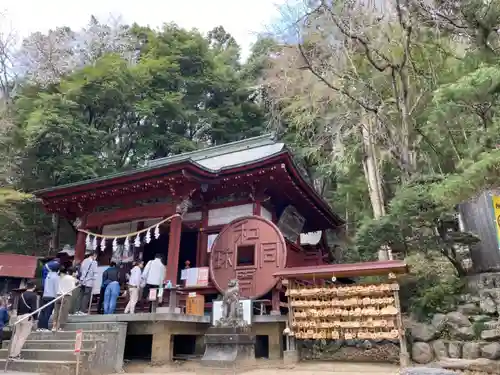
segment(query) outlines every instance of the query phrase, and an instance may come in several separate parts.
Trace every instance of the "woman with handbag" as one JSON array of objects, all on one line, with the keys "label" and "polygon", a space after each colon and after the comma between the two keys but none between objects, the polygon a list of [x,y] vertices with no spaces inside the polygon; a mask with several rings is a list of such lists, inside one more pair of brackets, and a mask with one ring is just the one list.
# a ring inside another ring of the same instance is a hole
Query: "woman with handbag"
[{"label": "woman with handbag", "polygon": [[38,309],[38,297],[35,291],[36,287],[34,281],[27,282],[27,289],[20,296],[17,308],[18,316],[17,322],[12,340],[9,356],[9,360],[11,361],[20,359],[20,355],[23,347],[28,337],[32,330],[34,322],[38,319],[38,314],[29,315]]}]

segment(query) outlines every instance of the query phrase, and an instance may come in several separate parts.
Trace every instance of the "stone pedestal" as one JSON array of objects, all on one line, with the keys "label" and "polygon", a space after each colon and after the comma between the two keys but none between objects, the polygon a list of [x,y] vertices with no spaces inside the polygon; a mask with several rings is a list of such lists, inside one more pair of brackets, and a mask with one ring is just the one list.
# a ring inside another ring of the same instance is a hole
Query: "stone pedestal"
[{"label": "stone pedestal", "polygon": [[255,337],[248,329],[240,328],[210,327],[205,337],[205,352],[201,361],[201,365],[213,368],[241,370],[253,367],[256,363],[254,349],[255,341]]},{"label": "stone pedestal", "polygon": [[299,355],[298,351],[294,349],[295,350],[288,350],[284,351],[283,356],[284,365],[287,366],[289,366],[297,364],[299,361]]}]

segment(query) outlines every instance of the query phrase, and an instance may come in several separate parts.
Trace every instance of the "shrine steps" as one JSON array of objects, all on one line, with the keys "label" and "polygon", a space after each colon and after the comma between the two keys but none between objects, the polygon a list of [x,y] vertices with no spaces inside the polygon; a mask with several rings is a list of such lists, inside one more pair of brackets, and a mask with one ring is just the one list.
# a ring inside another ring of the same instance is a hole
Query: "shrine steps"
[{"label": "shrine steps", "polygon": [[[8,365],[8,371],[20,371],[30,373],[39,373],[66,374],[75,373],[77,361],[74,351],[76,334],[77,329],[83,329],[83,337],[80,361],[80,373],[114,373],[122,370],[125,341],[127,327],[126,323],[83,323],[66,323],[64,331],[54,332],[32,332],[28,338],[21,353],[22,360],[10,361]],[[4,368],[8,353],[9,341],[4,341],[0,350],[0,370]]]},{"label": "shrine steps", "polygon": [[[25,360],[34,360],[50,362],[51,361],[64,361],[71,362],[76,360],[73,347],[72,349],[55,349],[51,348],[47,349],[41,349],[22,349],[22,358]],[[85,360],[94,350],[92,349],[81,350],[81,361]],[[7,356],[8,349],[0,349],[0,359],[4,360]]]},{"label": "shrine steps", "polygon": [[[9,361],[8,372],[13,371],[27,373],[34,373],[38,374],[43,373],[49,373],[53,375],[64,374],[72,374],[76,372],[76,361],[53,361],[31,360],[18,360],[20,361],[10,362]],[[5,367],[5,359],[0,359],[0,369]]]},{"label": "shrine steps", "polygon": [[[75,342],[73,338],[73,340],[34,340],[28,339],[22,349],[31,350],[37,349],[44,350],[50,349],[57,350],[69,350],[73,351]],[[94,348],[95,344],[93,340],[83,340],[82,343],[82,350],[90,350]],[[10,341],[3,341],[1,350],[7,350]],[[5,357],[0,356],[1,359]]]}]

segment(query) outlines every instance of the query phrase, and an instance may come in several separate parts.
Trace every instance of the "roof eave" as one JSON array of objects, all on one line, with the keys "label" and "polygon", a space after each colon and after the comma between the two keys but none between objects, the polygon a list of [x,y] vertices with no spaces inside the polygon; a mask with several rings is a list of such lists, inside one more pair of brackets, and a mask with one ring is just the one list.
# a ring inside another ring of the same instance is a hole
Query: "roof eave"
[{"label": "roof eave", "polygon": [[303,186],[310,196],[312,196],[316,203],[318,205],[328,214],[335,219],[337,226],[345,224],[345,220],[335,213],[330,206],[308,182],[301,173],[299,168],[296,163],[293,159],[291,152],[285,147],[283,151],[287,153],[289,157],[288,160],[300,181],[301,181]]},{"label": "roof eave", "polygon": [[[186,165],[192,165],[207,173],[216,174],[227,170],[239,168],[246,165],[250,165],[275,156],[279,154],[282,150],[279,152],[260,159],[253,160],[250,162],[233,165],[215,170],[205,167],[187,156],[193,153],[185,153],[183,158],[176,159],[169,163],[166,158],[165,163],[159,163],[142,167],[128,171],[120,172],[100,177],[98,177],[64,185],[37,190],[32,193],[37,197],[42,198],[46,194],[93,184],[115,179],[116,178],[140,175],[145,172],[152,172],[156,170],[160,170],[167,167]],[[271,133],[265,135],[245,140],[239,142],[244,143],[249,141],[266,140],[271,140],[274,135],[275,134]],[[263,145],[259,143],[257,147]],[[222,145],[221,148],[228,145]]]}]

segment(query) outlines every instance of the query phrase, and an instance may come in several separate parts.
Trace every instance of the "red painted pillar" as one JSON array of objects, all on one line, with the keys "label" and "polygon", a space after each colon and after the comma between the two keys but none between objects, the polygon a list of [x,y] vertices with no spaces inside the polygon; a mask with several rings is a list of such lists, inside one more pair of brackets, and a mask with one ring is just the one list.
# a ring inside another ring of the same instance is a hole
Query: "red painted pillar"
[{"label": "red painted pillar", "polygon": [[208,258],[207,248],[208,244],[208,236],[206,232],[208,225],[208,208],[204,207],[202,211],[201,230],[199,233],[200,238],[199,247],[199,259],[197,259],[197,267],[205,267],[209,265]]},{"label": "red painted pillar", "polygon": [[261,207],[261,202],[260,200],[256,200],[253,204],[253,215],[260,216],[261,216],[262,212]]},{"label": "red painted pillar", "polygon": [[[79,231],[78,230],[77,235],[75,247],[75,254],[73,263],[75,264],[79,264],[80,263],[84,260],[85,256],[86,248],[86,240],[87,234]],[[79,228],[84,229],[87,221],[87,220],[86,216],[84,216],[80,224]]]},{"label": "red painted pillar", "polygon": [[85,256],[86,244],[86,233],[80,232],[78,232],[77,237],[77,239],[75,249],[75,257],[74,261],[76,265],[80,263],[84,260]]},{"label": "red painted pillar", "polygon": [[182,221],[181,217],[177,216],[172,219],[170,226],[168,254],[166,273],[166,281],[170,280],[173,285],[177,285],[178,279],[179,254],[180,250],[180,241],[182,225]]},{"label": "red painted pillar", "polygon": [[273,288],[272,291],[272,306],[271,315],[281,315],[280,308],[280,290],[277,285],[277,287]]}]

